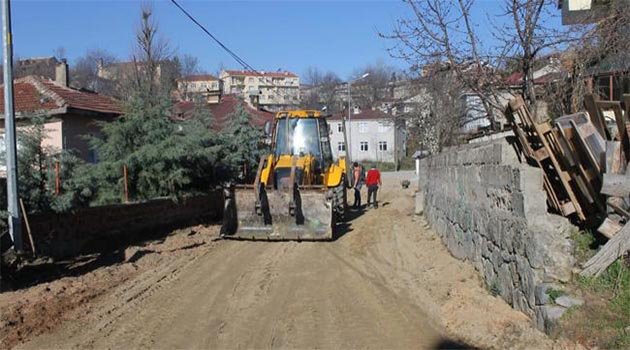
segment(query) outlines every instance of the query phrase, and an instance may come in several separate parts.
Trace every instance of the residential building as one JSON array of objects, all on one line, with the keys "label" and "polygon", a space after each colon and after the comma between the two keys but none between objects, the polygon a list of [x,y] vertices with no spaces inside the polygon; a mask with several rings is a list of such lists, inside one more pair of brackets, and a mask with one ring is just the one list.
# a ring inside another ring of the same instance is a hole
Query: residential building
[{"label": "residential building", "polygon": [[299,78],[296,74],[285,71],[269,72],[261,71],[225,70],[220,73],[220,78],[223,82],[223,93],[242,96],[250,105],[272,111],[276,111],[294,108],[300,104],[300,87]]},{"label": "residential building", "polygon": [[[19,135],[21,129],[28,127],[31,123],[30,118],[34,116],[46,116],[45,125],[46,137],[43,141],[43,146],[48,147],[53,153],[63,150],[74,150],[80,158],[88,162],[96,162],[98,158],[94,151],[90,149],[86,136],[93,136],[98,137],[102,133],[98,122],[106,122],[114,120],[122,113],[119,103],[112,98],[95,93],[74,89],[54,81],[34,76],[30,76],[14,80],[14,92],[16,121]],[[4,150],[4,100],[0,100],[0,145]],[[0,88],[0,93],[4,92],[4,84]],[[1,157],[3,164],[5,157]],[[5,168],[4,163],[0,168]]]},{"label": "residential building", "polygon": [[202,74],[200,75],[191,75],[177,80],[177,89],[178,99],[182,101],[202,101],[209,104],[215,104],[219,102],[222,91],[222,83],[220,79],[212,75],[206,74]]},{"label": "residential building", "polygon": [[406,153],[406,141],[405,122],[379,110],[362,110],[354,108],[349,118],[345,123],[347,135],[347,141],[350,146],[347,151],[344,145],[343,127],[344,119],[348,117],[346,112],[333,115],[328,120],[331,131],[331,144],[334,156],[349,155],[352,161],[363,161],[397,163]]}]

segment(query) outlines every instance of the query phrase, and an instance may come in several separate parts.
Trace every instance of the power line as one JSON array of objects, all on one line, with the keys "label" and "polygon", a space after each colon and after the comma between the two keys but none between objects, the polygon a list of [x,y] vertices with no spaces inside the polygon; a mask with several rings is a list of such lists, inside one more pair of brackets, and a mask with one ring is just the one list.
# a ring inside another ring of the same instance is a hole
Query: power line
[{"label": "power line", "polygon": [[257,72],[253,67],[231,50],[211,33],[201,24],[189,13],[181,6],[174,0],[169,0],[177,7],[193,22],[199,27],[212,39],[222,48],[235,60],[245,69],[250,71]]}]

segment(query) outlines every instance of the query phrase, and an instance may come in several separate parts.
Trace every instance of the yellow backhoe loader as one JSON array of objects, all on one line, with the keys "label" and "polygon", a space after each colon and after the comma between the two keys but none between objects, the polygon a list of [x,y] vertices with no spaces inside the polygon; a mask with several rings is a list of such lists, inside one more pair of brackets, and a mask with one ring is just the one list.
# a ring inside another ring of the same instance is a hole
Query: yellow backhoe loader
[{"label": "yellow backhoe loader", "polygon": [[253,185],[233,185],[226,188],[223,221],[221,232],[223,238],[262,240],[333,240],[339,222],[344,219],[346,208],[347,167],[346,158],[342,156],[334,162],[331,149],[329,128],[325,118],[320,112],[308,110],[278,112],[274,119],[273,128],[266,126],[271,145],[271,154],[261,158]]}]

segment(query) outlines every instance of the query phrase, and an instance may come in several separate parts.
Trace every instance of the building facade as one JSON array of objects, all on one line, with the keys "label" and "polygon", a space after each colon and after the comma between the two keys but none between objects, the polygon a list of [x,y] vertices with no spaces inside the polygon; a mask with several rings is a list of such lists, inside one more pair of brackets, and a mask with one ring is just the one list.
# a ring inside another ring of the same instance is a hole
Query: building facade
[{"label": "building facade", "polygon": [[[352,161],[360,161],[394,163],[399,162],[406,153],[406,135],[404,122],[397,119],[391,115],[378,110],[368,110],[362,111],[355,107],[349,121],[344,113],[331,116],[328,120],[331,132],[331,145],[334,157],[349,156]],[[348,143],[350,147],[346,150],[343,133],[344,116]]]},{"label": "building facade", "polygon": [[177,92],[180,101],[202,101],[209,104],[214,104],[219,103],[222,90],[222,83],[220,79],[212,75],[206,74],[201,75],[191,75],[177,80]]},{"label": "building facade", "polygon": [[296,74],[289,72],[263,72],[246,71],[232,70],[225,70],[221,72],[220,77],[223,83],[223,94],[232,94],[241,96],[252,105],[272,111],[277,111],[294,108],[300,104],[300,87],[299,78]]}]

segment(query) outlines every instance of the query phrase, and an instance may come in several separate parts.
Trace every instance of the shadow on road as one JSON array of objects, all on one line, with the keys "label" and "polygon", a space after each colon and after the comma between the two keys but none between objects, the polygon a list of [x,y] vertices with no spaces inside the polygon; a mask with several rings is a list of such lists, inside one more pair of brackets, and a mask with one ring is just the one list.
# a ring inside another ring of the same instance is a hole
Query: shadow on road
[{"label": "shadow on road", "polygon": [[352,227],[352,222],[364,214],[368,210],[367,205],[363,205],[358,208],[348,207],[347,212],[346,210],[345,218],[344,222],[338,223],[336,232],[333,238],[333,241],[337,240],[353,230]]},{"label": "shadow on road", "polygon": [[432,349],[438,350],[457,349],[477,349],[477,348],[465,343],[452,340],[448,339],[441,339]]},{"label": "shadow on road", "polygon": [[[188,227],[200,224],[206,225],[219,224],[216,222],[190,221],[173,225],[169,225],[151,230],[147,230],[133,234],[95,239],[84,246],[79,255],[56,259],[44,257],[24,259],[18,266],[1,266],[2,283],[0,283],[0,292],[11,290],[17,290],[52,281],[64,277],[74,277],[83,275],[102,267],[123,263],[133,263],[145,255],[153,253],[152,249],[145,249],[150,244],[159,244],[164,242],[169,236],[188,229]],[[125,249],[132,246],[138,246],[139,250],[129,257],[125,257]],[[191,249],[203,244],[197,242],[177,249],[182,250]]]}]

